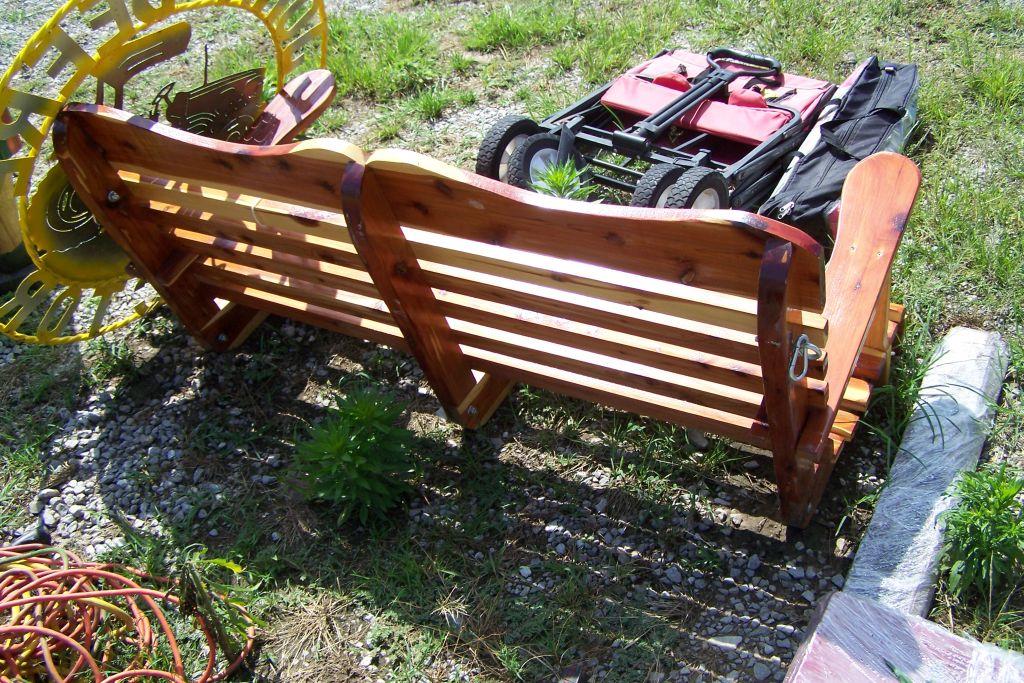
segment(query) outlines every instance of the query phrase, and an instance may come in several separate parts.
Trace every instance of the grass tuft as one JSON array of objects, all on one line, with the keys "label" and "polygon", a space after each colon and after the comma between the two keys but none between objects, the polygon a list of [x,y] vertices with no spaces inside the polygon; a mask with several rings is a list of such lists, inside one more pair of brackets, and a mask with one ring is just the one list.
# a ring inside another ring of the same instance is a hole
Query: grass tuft
[{"label": "grass tuft", "polygon": [[335,14],[329,20],[331,47],[328,57],[328,67],[337,79],[339,95],[360,94],[379,100],[420,89],[434,82],[442,73],[441,55],[435,32],[423,15],[371,14]]},{"label": "grass tuft", "polygon": [[976,70],[969,74],[966,80],[967,87],[980,103],[991,107],[997,111],[1018,116],[1020,107],[1024,105],[1024,59],[1008,54],[1002,54],[987,56]]},{"label": "grass tuft", "polygon": [[440,86],[432,86],[421,91],[410,99],[410,106],[419,118],[425,121],[433,121],[441,118],[445,111],[458,100],[458,95],[451,90]]},{"label": "grass tuft", "polygon": [[520,3],[509,5],[476,17],[471,23],[465,43],[469,49],[488,52],[504,49],[519,49],[540,45],[547,45],[570,40],[581,33],[576,9],[563,7],[560,3],[546,2],[542,3]]}]

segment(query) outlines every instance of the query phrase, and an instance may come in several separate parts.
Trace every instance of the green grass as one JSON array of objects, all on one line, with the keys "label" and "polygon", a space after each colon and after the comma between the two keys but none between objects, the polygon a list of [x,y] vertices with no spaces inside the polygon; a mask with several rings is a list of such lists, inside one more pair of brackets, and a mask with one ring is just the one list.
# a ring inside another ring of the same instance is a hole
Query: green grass
[{"label": "green grass", "polygon": [[89,341],[86,345],[86,353],[89,357],[89,379],[91,384],[98,387],[104,386],[114,378],[132,374],[136,371],[136,366],[132,351],[125,339],[104,336]]},{"label": "green grass", "polygon": [[0,470],[0,528],[17,528],[30,521],[25,507],[34,491],[37,491],[42,479],[43,472],[38,443],[19,445],[10,435],[0,434],[0,458],[3,462],[3,466]]},{"label": "green grass", "polygon": [[0,457],[0,529],[11,529],[25,525],[29,520],[27,506],[43,483],[46,473],[42,460],[43,445],[62,421],[62,415],[73,405],[79,390],[85,381],[81,369],[66,349],[50,347],[25,347],[15,360],[0,369],[0,382],[5,388],[0,395]]},{"label": "green grass", "polygon": [[438,86],[432,86],[419,92],[409,100],[409,107],[421,120],[432,121],[441,118],[445,111],[458,101],[458,94],[451,90]]},{"label": "green grass", "polygon": [[331,16],[329,27],[331,47],[328,58],[328,67],[336,77],[339,95],[357,94],[380,100],[401,94],[416,91],[432,83],[442,75],[442,56],[435,29],[424,15],[413,17],[394,14],[345,14]]},{"label": "green grass", "polygon": [[580,35],[580,15],[592,11],[586,7],[568,6],[564,3],[544,2],[527,2],[503,5],[486,13],[475,16],[470,23],[465,41],[466,47],[473,50],[488,51],[529,48],[571,41]]}]

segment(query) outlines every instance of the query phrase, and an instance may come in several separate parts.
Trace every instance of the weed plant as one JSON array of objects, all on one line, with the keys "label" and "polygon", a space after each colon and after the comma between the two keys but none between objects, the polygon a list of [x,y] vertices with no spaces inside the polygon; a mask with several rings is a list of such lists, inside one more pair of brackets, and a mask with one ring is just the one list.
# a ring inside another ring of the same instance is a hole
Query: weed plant
[{"label": "weed plant", "polygon": [[587,181],[585,169],[578,168],[572,160],[549,165],[539,173],[540,177],[537,182],[531,184],[532,189],[540,193],[562,198],[585,201],[590,197],[592,191]]},{"label": "weed plant", "polygon": [[294,465],[300,478],[305,480],[308,498],[329,503],[337,507],[339,524],[354,514],[363,525],[372,517],[378,517],[392,509],[412,490],[410,480],[416,470],[412,454],[413,434],[408,430],[394,425],[405,408],[389,397],[368,389],[359,389],[338,400],[336,406],[321,423],[311,429],[308,439],[298,445]]},{"label": "weed plant", "polygon": [[976,472],[965,473],[958,481],[955,488],[959,503],[945,515],[946,531],[944,557],[950,593],[960,601],[981,601],[990,609],[1018,586],[1024,566],[1024,505],[1021,500],[1024,479],[1019,471],[1009,468],[1004,464],[997,466],[987,466]]}]

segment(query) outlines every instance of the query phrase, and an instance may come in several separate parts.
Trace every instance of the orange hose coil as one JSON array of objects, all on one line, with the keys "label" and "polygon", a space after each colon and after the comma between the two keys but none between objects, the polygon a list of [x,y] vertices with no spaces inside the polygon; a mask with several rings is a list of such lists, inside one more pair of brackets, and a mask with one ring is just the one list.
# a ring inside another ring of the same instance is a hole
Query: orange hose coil
[{"label": "orange hose coil", "polygon": [[[220,650],[206,619],[199,613],[192,614],[195,627],[205,636],[208,653],[204,671],[194,680],[186,675],[178,640],[160,604],[177,608],[181,599],[173,594],[177,582],[163,577],[152,577],[130,567],[83,561],[73,553],[39,545],[0,547],[0,683],[30,680],[62,682],[87,681],[102,683],[142,679],[210,683],[224,679],[238,669],[254,648],[255,623],[243,609],[219,596],[213,596],[231,609],[237,609],[247,625],[245,644],[230,662]],[[111,670],[118,667],[111,660],[115,644],[130,645],[136,652],[129,669]],[[149,665],[162,640],[170,651],[173,664],[170,671]],[[122,573],[165,589],[147,588]],[[218,672],[218,658],[226,661]]]}]

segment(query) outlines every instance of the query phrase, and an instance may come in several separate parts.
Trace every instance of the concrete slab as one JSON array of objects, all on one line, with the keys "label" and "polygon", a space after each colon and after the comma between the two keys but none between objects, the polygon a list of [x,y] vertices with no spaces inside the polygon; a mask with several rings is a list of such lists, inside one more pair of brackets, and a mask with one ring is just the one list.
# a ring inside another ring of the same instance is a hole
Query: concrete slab
[{"label": "concrete slab", "polygon": [[998,334],[960,327],[952,329],[938,346],[922,383],[918,405],[904,434],[901,447],[845,583],[844,591],[914,615],[927,615],[934,595],[943,536],[939,517],[955,502],[946,492],[961,470],[975,469],[991,423],[1008,362],[1008,349]]}]

